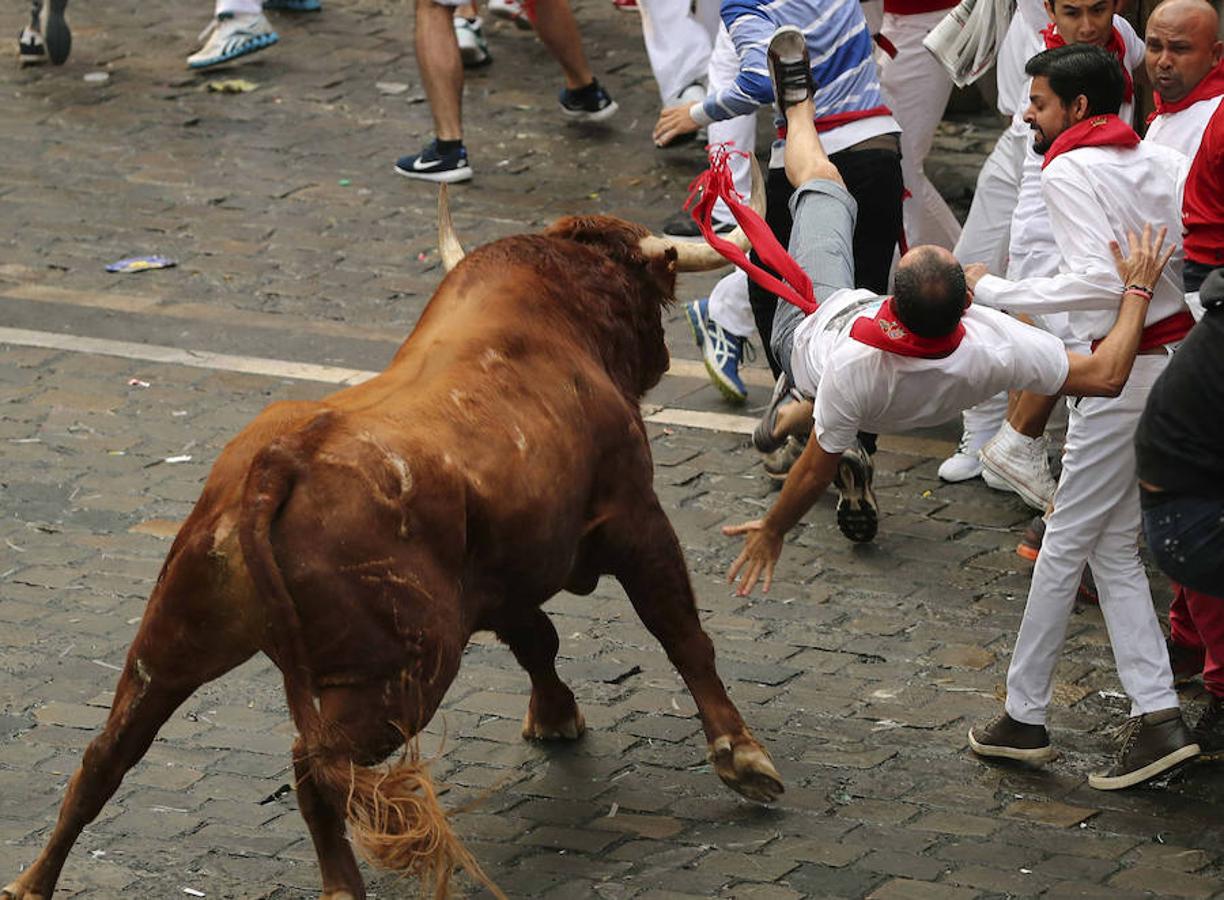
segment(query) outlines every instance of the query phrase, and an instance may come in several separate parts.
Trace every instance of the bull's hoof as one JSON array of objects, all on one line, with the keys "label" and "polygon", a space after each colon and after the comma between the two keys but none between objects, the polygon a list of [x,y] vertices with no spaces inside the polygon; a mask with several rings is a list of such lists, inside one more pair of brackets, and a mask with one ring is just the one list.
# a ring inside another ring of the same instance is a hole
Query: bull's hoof
[{"label": "bull's hoof", "polygon": [[708,756],[721,780],[729,787],[749,799],[759,803],[773,803],[784,791],[784,785],[767,751],[750,736],[745,735],[734,740],[729,736],[724,735],[710,743]]},{"label": "bull's hoof", "polygon": [[33,892],[23,886],[18,882],[13,882],[3,888],[0,892],[0,900],[45,900],[44,895],[40,893]]},{"label": "bull's hoof", "polygon": [[550,726],[540,723],[529,707],[524,719],[522,730],[523,738],[529,740],[576,740],[582,736],[586,729],[584,717],[575,705],[572,716],[567,720],[556,725]]}]

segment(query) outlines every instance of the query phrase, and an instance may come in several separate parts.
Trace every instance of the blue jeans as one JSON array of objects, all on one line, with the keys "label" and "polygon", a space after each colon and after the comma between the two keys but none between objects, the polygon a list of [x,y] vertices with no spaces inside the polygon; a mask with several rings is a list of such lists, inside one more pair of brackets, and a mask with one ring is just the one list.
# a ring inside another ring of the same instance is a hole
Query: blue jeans
[{"label": "blue jeans", "polygon": [[1160,568],[1174,580],[1193,590],[1218,597],[1224,596],[1224,500],[1179,495],[1167,496],[1162,493],[1143,491],[1143,516],[1148,545]]}]

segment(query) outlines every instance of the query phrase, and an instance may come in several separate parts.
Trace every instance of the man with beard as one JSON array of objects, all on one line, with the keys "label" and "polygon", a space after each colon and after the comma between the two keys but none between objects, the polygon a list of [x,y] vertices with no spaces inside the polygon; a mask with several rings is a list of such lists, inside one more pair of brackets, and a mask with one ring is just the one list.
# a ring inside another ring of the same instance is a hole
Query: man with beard
[{"label": "man with beard", "polygon": [[[1154,286],[1137,358],[1125,387],[1117,398],[1080,398],[1072,404],[1058,496],[1033,573],[1028,600],[1008,673],[1005,712],[989,724],[972,728],[968,740],[977,754],[1043,764],[1054,756],[1045,725],[1053,687],[1053,676],[1085,563],[1092,566],[1120,680],[1131,700],[1130,718],[1119,756],[1109,771],[1089,776],[1089,785],[1099,789],[1121,789],[1145,781],[1200,753],[1181,717],[1165,645],[1137,547],[1140,512],[1134,445],[1135,428],[1151,387],[1194,322],[1183,301],[1180,252]],[[1041,189],[1061,258],[1059,275],[1013,282],[987,275],[976,282],[975,301],[1016,313],[1068,311],[1071,336],[1096,346],[1116,320],[1119,282],[1111,259],[1097,247],[1145,223],[1160,224],[1176,235],[1180,222],[1178,196],[1188,161],[1178,152],[1145,142],[1117,115],[1126,89],[1122,71],[1113,55],[1097,46],[1077,45],[1044,51],[1031,59],[1025,69],[1033,78],[1025,117],[1034,131],[1034,148],[1043,153]]]}]

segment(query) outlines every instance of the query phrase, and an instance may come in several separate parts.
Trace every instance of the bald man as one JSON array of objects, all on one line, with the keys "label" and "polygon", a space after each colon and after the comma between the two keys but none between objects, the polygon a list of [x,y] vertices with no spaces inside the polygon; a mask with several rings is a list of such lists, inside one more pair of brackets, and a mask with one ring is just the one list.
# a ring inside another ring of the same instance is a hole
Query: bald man
[{"label": "bald man", "polygon": [[1146,136],[1147,140],[1176,149],[1192,160],[1196,155],[1208,124],[1224,97],[1224,43],[1218,38],[1219,16],[1213,6],[1205,0],[1165,0],[1152,13],[1147,24],[1145,66],[1155,92],[1156,109]]},{"label": "bald man", "polygon": [[[724,528],[726,536],[746,535],[746,544],[729,572],[730,582],[743,575],[738,593],[745,596],[762,577],[767,591],[783,538],[833,482],[839,490],[838,525],[851,540],[871,540],[878,526],[869,459],[857,442],[857,432],[892,433],[938,424],[1003,389],[1021,389],[1088,396],[1116,394],[1129,375],[1146,311],[1145,291],[1123,294],[1116,324],[1091,357],[1068,353],[1060,339],[999,312],[971,305],[964,271],[949,251],[930,245],[915,248],[900,260],[891,298],[854,288],[852,239],[857,208],[838,171],[825,154],[813,122],[810,81],[804,53],[784,54],[783,29],[770,41],[770,59],[778,100],[789,125],[784,172],[797,191],[790,203],[794,220],[789,253],[812,278],[818,309],[805,317],[799,308],[779,300],[772,337],[774,352],[790,382],[809,400],[786,409],[772,403],[761,426],[779,432],[796,409],[807,411],[813,436],[785,480],[779,499],[764,519]],[[1123,285],[1154,286],[1160,268],[1141,261],[1152,250],[1139,247],[1135,261],[1119,270]]]}]

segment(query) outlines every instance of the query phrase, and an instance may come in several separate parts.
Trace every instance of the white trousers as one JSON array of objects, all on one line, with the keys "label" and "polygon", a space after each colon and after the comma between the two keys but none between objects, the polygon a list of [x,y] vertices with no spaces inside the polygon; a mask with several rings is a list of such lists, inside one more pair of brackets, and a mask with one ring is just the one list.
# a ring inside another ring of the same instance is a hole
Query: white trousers
[{"label": "white trousers", "polygon": [[1031,583],[1027,604],[1008,672],[1006,710],[1013,719],[1028,724],[1044,724],[1052,693],[1054,669],[1062,648],[1084,565],[1091,565],[1121,684],[1131,700],[1131,716],[1179,706],[1164,639],[1154,610],[1148,582],[1136,548],[1141,521],[1134,443],[1134,432],[1152,385],[1169,360],[1167,355],[1139,355],[1125,389],[1118,398],[1081,398],[1071,407],[1062,472]]},{"label": "white trousers", "polygon": [[[708,313],[712,320],[730,333],[740,337],[748,337],[754,332],[755,323],[748,297],[748,279],[743,270],[736,268],[717,283],[710,294]],[[717,92],[731,83],[739,71],[739,60],[725,26],[720,26],[708,67],[709,92]],[[756,115],[747,115],[711,123],[708,127],[708,138],[711,145],[730,141],[735,148],[752,154],[755,150]],[[730,165],[736,190],[747,200],[750,195],[751,180],[749,159],[732,155]],[[733,217],[721,199],[714,208],[713,218],[725,222]]]},{"label": "white trousers", "polygon": [[649,62],[660,92],[663,106],[674,104],[683,90],[705,76],[719,22],[719,4],[714,0],[697,0],[692,14],[690,0],[639,0],[638,5],[641,14],[644,40]]},{"label": "white trousers", "polygon": [[215,16],[224,13],[241,14],[252,14],[257,15],[262,12],[262,0],[215,0]]},{"label": "white trousers", "polygon": [[952,81],[942,65],[922,44],[923,38],[946,16],[946,10],[912,15],[884,14],[881,33],[897,48],[897,56],[885,60],[880,73],[881,88],[896,120],[901,126],[901,162],[904,184],[910,195],[903,204],[903,220],[908,245],[935,244],[950,250],[955,246],[962,230],[954,215],[924,172],[923,165],[951,94]]},{"label": "white trousers", "polygon": [[990,274],[1004,276],[1007,271],[1011,221],[1017,202],[1027,141],[1024,135],[1018,134],[1009,128],[1001,135],[979,173],[972,204],[953,254],[963,265],[978,262],[987,264]]}]

